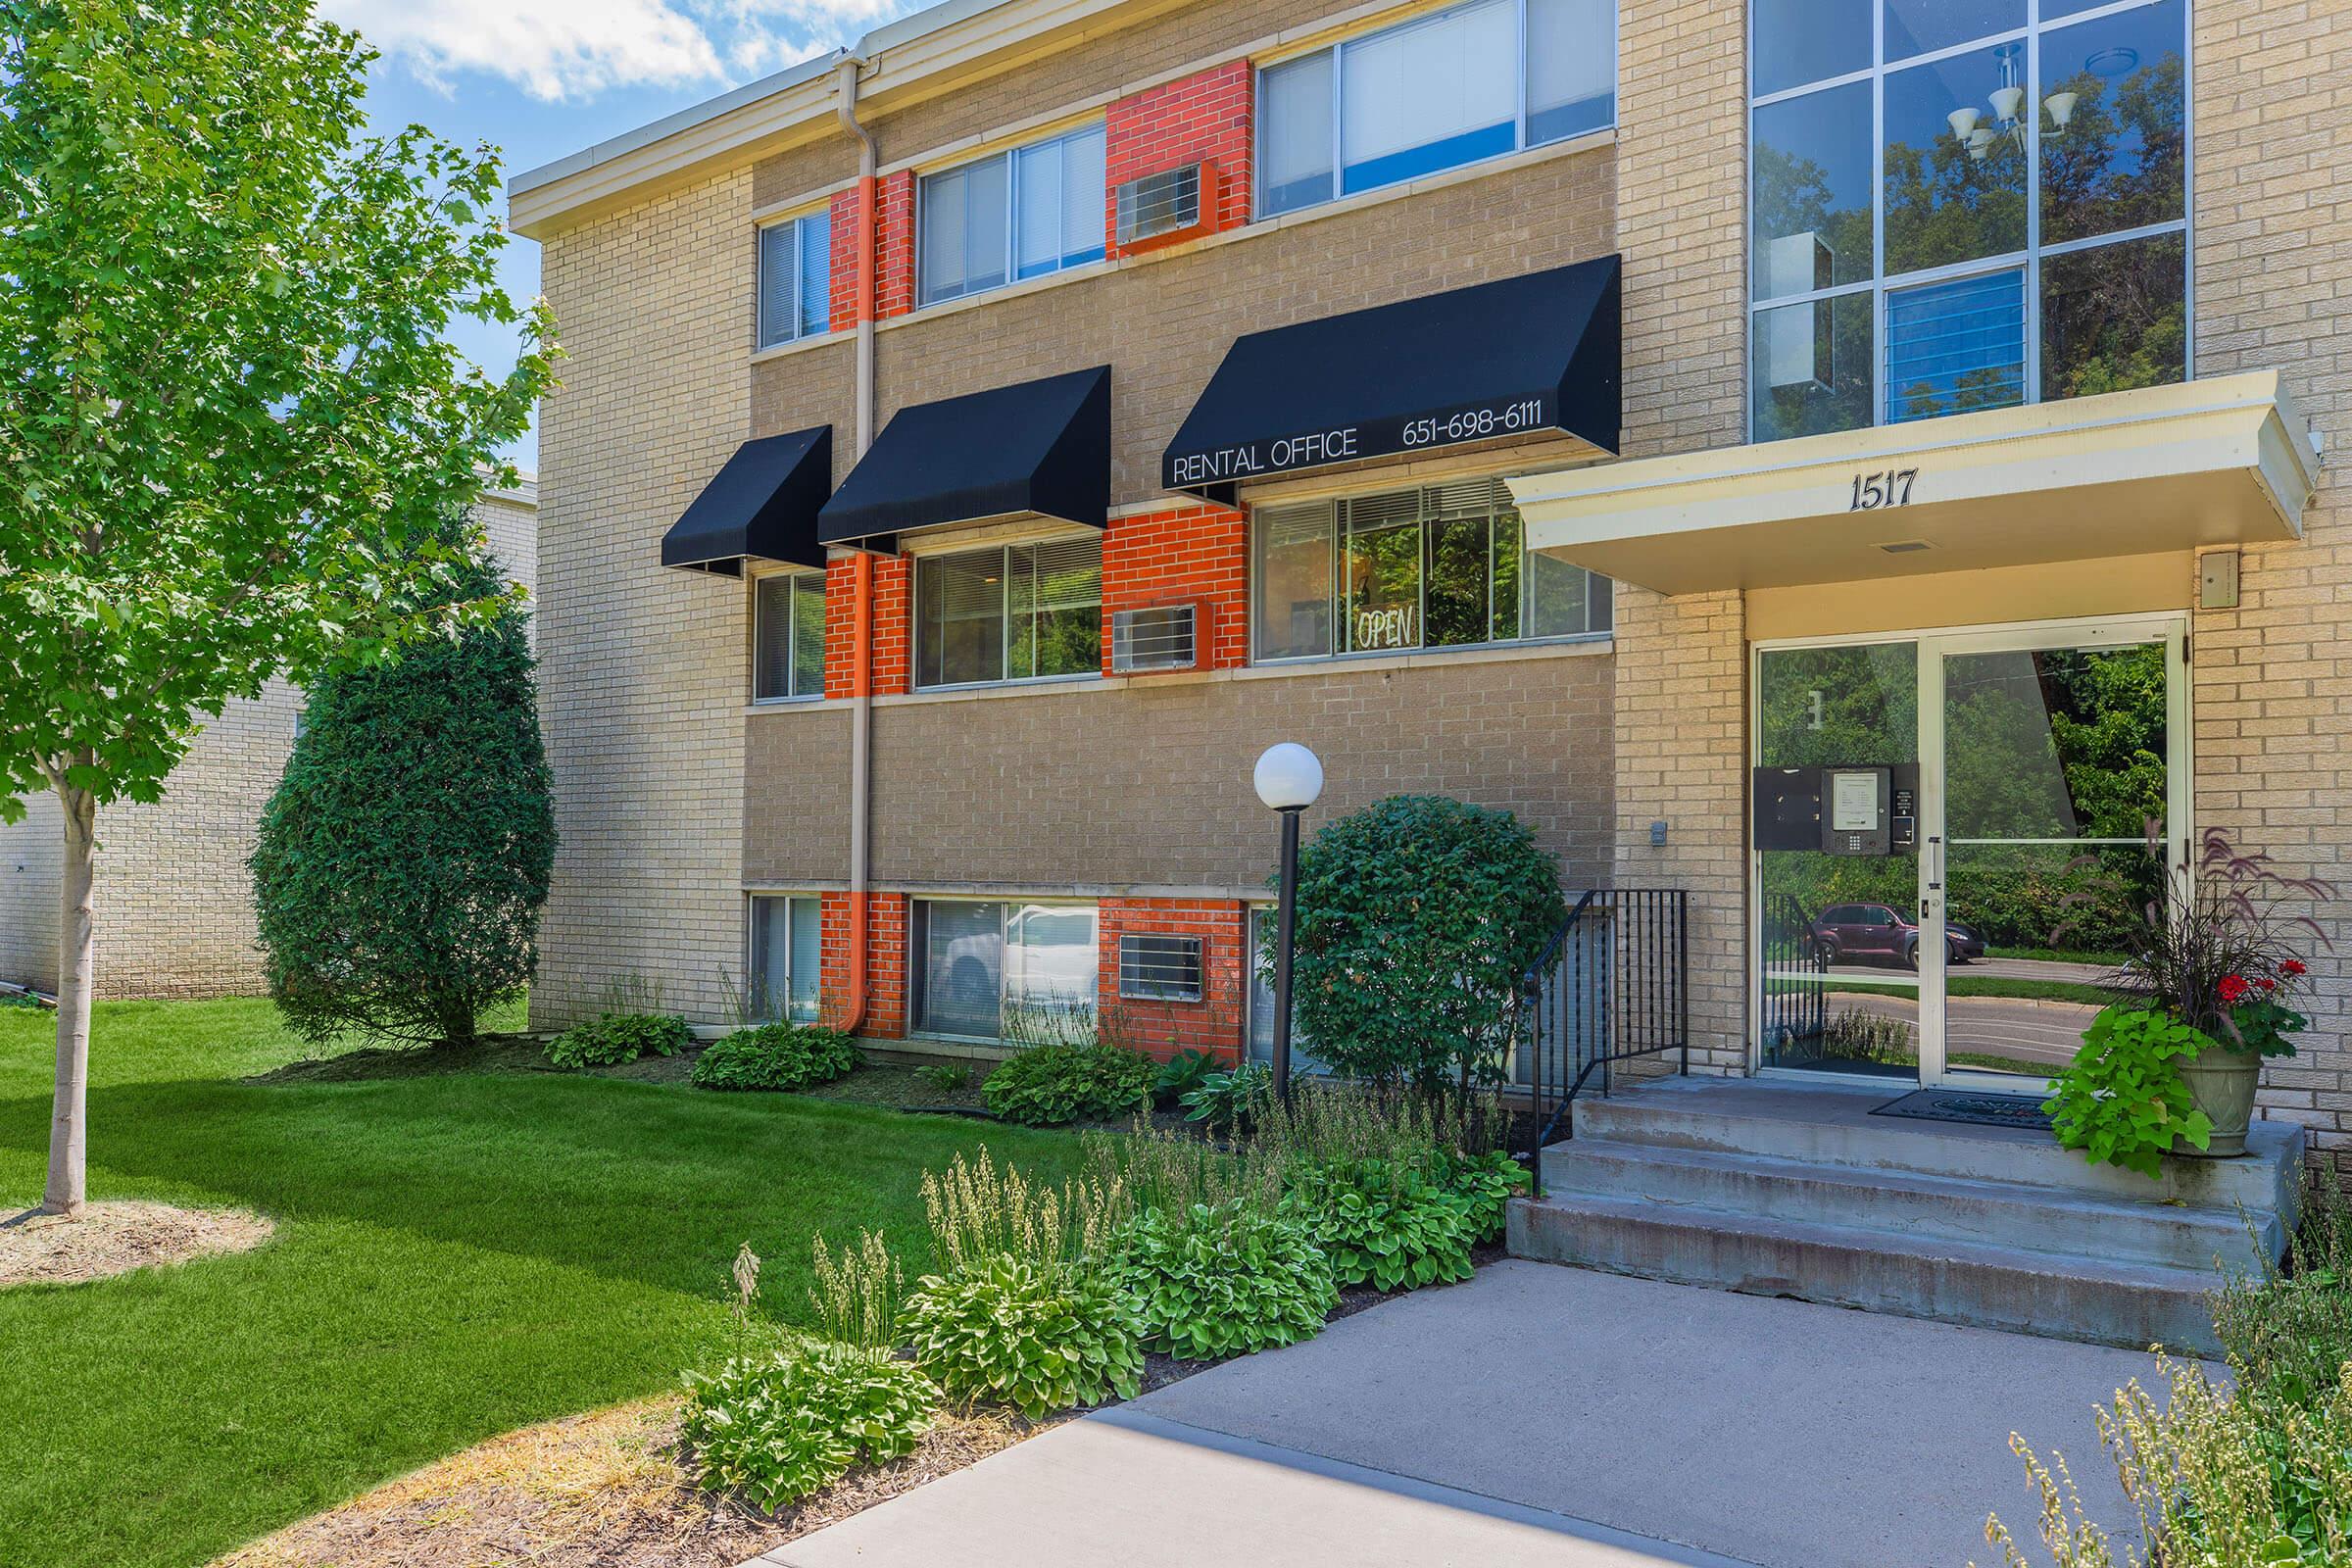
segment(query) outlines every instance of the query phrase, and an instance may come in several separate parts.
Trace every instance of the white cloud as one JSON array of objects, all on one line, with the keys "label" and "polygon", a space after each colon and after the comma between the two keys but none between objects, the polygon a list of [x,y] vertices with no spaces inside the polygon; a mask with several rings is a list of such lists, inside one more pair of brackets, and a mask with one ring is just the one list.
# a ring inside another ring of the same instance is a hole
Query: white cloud
[{"label": "white cloud", "polygon": [[323,0],[322,11],[429,81],[445,87],[457,74],[479,73],[514,81],[532,97],[547,100],[590,98],[611,87],[713,85],[758,75],[850,42],[870,27],[915,8],[909,0]]}]

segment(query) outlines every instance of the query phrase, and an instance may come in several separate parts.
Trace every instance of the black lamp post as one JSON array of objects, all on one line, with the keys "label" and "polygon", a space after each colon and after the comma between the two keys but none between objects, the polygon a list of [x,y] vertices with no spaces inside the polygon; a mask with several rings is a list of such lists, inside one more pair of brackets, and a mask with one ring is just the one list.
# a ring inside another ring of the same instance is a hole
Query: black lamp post
[{"label": "black lamp post", "polygon": [[1299,825],[1301,813],[1317,800],[1323,784],[1323,768],[1315,754],[1299,744],[1285,742],[1271,747],[1257,760],[1252,780],[1260,800],[1281,816],[1281,852],[1274,998],[1272,1071],[1277,1098],[1287,1105],[1290,1100],[1293,957],[1296,918]]}]

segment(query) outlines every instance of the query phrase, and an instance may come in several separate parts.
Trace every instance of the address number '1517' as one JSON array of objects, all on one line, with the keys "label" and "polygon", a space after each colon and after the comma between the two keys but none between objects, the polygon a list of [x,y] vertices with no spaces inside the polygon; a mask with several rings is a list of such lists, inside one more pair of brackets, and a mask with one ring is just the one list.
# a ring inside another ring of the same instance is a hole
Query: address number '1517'
[{"label": "address number '1517'", "polygon": [[1862,511],[1910,505],[1913,484],[1920,471],[1916,468],[1853,475],[1850,511]]}]

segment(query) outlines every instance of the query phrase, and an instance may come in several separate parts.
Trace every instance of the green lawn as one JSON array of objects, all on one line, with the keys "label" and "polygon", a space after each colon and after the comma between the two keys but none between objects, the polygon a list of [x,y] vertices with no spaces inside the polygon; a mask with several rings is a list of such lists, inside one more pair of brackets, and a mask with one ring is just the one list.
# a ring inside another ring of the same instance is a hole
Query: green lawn
[{"label": "green lawn", "polygon": [[[503,1430],[667,1388],[715,1342],[727,1263],[746,1239],[766,1260],[764,1300],[780,1318],[805,1315],[808,1237],[877,1223],[899,1243],[919,1249],[919,1171],[980,1142],[1052,1175],[1075,1160],[1074,1139],[781,1096],[732,1096],[591,1077],[498,1074],[256,1085],[240,1081],[302,1055],[263,1003],[102,1004],[96,1012],[90,1099],[91,1195],[251,1205],[278,1221],[277,1238],[261,1251],[74,1287],[0,1291],[0,1563],[61,1568],[199,1564],[243,1541]],[[53,1025],[48,1015],[0,1008],[0,1205],[35,1201],[44,1172]]]},{"label": "green lawn", "polygon": [[[2068,1002],[2101,1008],[2118,1000],[2116,992],[2088,983],[2038,979],[1952,975],[1946,978],[1947,995],[1957,998],[2001,998]],[[1916,997],[1918,988],[1863,981],[1834,980],[1821,983],[1832,992]]]}]

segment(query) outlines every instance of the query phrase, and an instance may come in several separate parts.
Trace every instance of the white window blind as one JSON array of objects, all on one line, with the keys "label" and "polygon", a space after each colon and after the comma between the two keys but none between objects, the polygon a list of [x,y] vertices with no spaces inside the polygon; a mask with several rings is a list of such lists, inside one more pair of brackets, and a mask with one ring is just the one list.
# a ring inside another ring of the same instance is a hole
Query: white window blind
[{"label": "white window blind", "polygon": [[1510,125],[1516,119],[1517,20],[1511,0],[1493,1],[1349,43],[1344,49],[1343,142],[1350,171],[1486,129]]},{"label": "white window blind", "polygon": [[1105,131],[1096,124],[923,178],[918,205],[921,294],[924,304],[939,303],[1002,285],[1012,277],[1036,276],[1102,258],[1105,247]]},{"label": "white window blind", "polygon": [[758,346],[768,347],[828,330],[830,314],[830,218],[821,212],[758,230]]},{"label": "white window blind", "polygon": [[1260,169],[1263,193],[1261,208],[1269,216],[1331,199],[1335,165],[1333,97],[1334,62],[1331,51],[1324,51],[1268,69],[1261,76]]},{"label": "white window blind", "polygon": [[755,898],[752,902],[752,1003],[761,1016],[812,1023],[820,1015],[821,929],[820,900],[808,896]]},{"label": "white window blind", "polygon": [[1616,73],[1616,0],[1526,0],[1527,139],[1532,146],[1605,127],[1614,122]]}]

